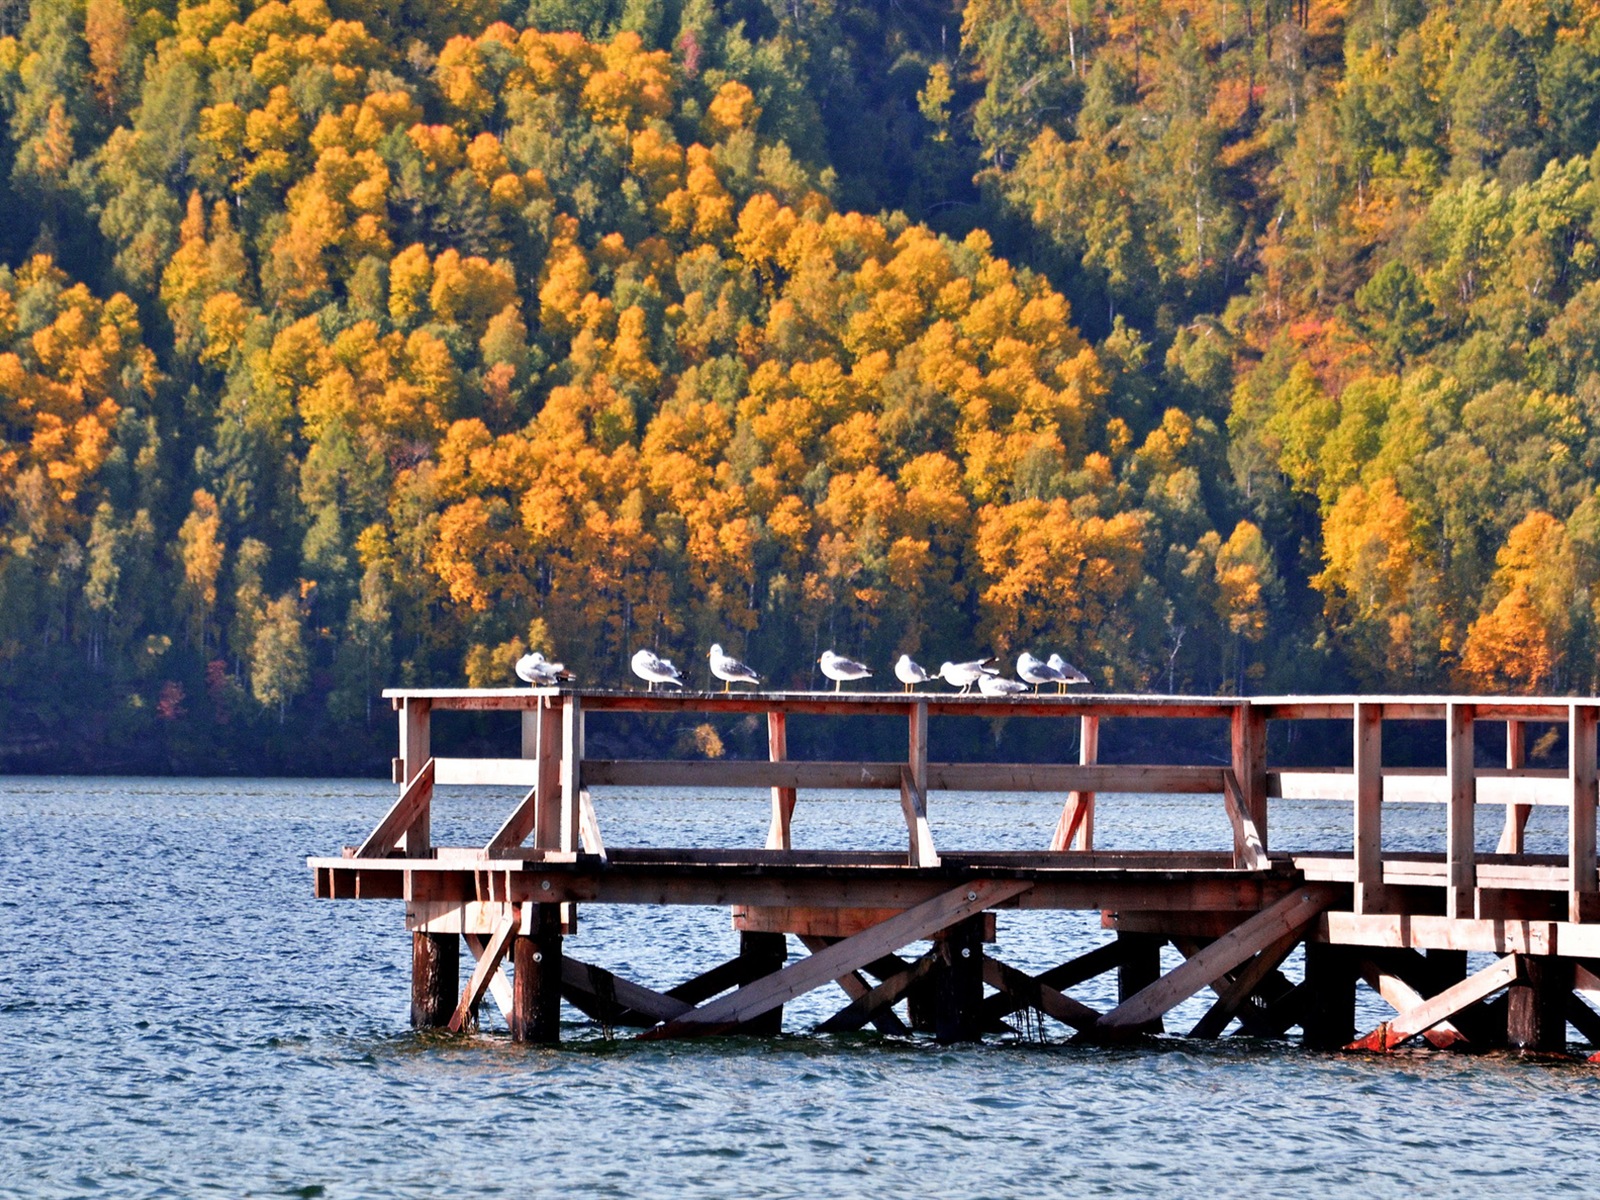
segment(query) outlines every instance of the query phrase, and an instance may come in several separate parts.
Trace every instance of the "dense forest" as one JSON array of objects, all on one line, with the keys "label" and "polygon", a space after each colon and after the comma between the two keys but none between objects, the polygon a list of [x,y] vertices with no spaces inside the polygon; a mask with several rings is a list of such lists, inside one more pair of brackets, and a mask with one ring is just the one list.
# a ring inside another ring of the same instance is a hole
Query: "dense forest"
[{"label": "dense forest", "polygon": [[625,685],[631,651],[652,646],[706,684],[705,647],[718,640],[780,686],[819,686],[815,656],[829,646],[876,664],[1061,650],[1105,690],[1595,690],[1600,636],[1600,8],[1588,0],[900,0],[0,0],[0,764],[15,769],[366,770],[392,752],[384,685],[502,685],[529,648],[561,657],[586,685]]}]

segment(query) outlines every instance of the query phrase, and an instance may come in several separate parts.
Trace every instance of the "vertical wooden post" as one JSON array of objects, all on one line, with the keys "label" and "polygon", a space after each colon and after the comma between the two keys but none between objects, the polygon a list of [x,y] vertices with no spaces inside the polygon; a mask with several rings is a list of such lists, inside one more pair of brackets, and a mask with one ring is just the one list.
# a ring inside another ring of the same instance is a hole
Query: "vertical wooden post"
[{"label": "vertical wooden post", "polygon": [[909,713],[908,738],[908,763],[913,781],[921,795],[926,799],[928,780],[927,770],[928,756],[928,702],[919,700],[912,704]]},{"label": "vertical wooden post", "polygon": [[1386,900],[1383,882],[1382,846],[1382,730],[1383,710],[1381,704],[1358,700],[1354,712],[1354,766],[1356,789],[1354,820],[1355,889],[1354,904],[1356,913],[1375,913],[1384,911]]},{"label": "vertical wooden post", "polygon": [[[431,757],[430,736],[431,700],[408,697],[403,700],[400,718],[400,756],[402,767],[401,788],[410,785]],[[426,858],[431,856],[430,796],[425,802],[416,820],[403,836],[400,844],[407,858]]]},{"label": "vertical wooden post", "polygon": [[[1118,968],[1118,1003],[1126,1001],[1161,977],[1161,951],[1166,939],[1160,935],[1152,934],[1119,932],[1116,940],[1123,953]],[[1164,1026],[1160,1016],[1134,1028],[1129,1032],[1150,1033],[1162,1033]]]},{"label": "vertical wooden post", "polygon": [[[739,957],[741,969],[741,985],[749,984],[781,970],[787,962],[788,950],[786,934],[772,932],[741,931]],[[781,1005],[739,1025],[739,1031],[750,1035],[767,1036],[780,1034],[782,1030],[783,1009]]]},{"label": "vertical wooden post", "polygon": [[533,845],[540,850],[558,850],[561,845],[561,818],[560,795],[562,779],[561,741],[562,711],[556,706],[554,697],[546,696],[540,698],[536,715],[536,807]]},{"label": "vertical wooden post", "polygon": [[[1508,804],[1505,808],[1505,822],[1496,852],[1502,854],[1525,854],[1524,838],[1526,826],[1532,811],[1532,806],[1525,804]],[[1514,771],[1526,767],[1526,725],[1523,721],[1511,719],[1506,721],[1506,767]]]},{"label": "vertical wooden post", "polygon": [[1600,718],[1600,709],[1588,704],[1573,703],[1569,707],[1569,772],[1572,791],[1569,814],[1569,921],[1577,922],[1600,917],[1600,879],[1597,875],[1596,816],[1597,790],[1597,722]]},{"label": "vertical wooden post", "polygon": [[[792,848],[792,819],[797,800],[797,789],[785,787],[772,787],[771,792],[771,817],[766,845],[767,849],[785,850]],[[772,710],[768,715],[769,760],[774,762],[787,761],[786,713]]]},{"label": "vertical wooden post", "polygon": [[1355,1018],[1357,966],[1352,948],[1307,940],[1305,948],[1305,985],[1307,993],[1301,1021],[1305,1045],[1310,1048],[1328,1049],[1346,1046],[1356,1037]]},{"label": "vertical wooden post", "polygon": [[934,1031],[937,1042],[946,1043],[982,1040],[981,1010],[983,997],[983,916],[978,914],[941,931],[934,941],[938,964],[933,976]]},{"label": "vertical wooden post", "polygon": [[558,849],[564,852],[576,852],[579,846],[581,771],[581,764],[584,752],[584,716],[580,699],[576,694],[568,693],[563,698],[561,757],[560,765],[561,793]]},{"label": "vertical wooden post", "polygon": [[1446,849],[1447,872],[1446,893],[1446,915],[1452,918],[1475,918],[1476,871],[1475,841],[1476,784],[1473,755],[1474,708],[1471,704],[1451,702],[1446,705],[1446,750],[1448,790]]},{"label": "vertical wooden post", "polygon": [[1518,955],[1519,979],[1507,990],[1507,1037],[1510,1048],[1535,1052],[1560,1053],[1566,1050],[1567,1002],[1573,987],[1573,960],[1541,955]]},{"label": "vertical wooden post", "polygon": [[437,934],[415,930],[413,938],[411,1024],[415,1028],[441,1028],[448,1025],[459,999],[459,967],[460,939],[457,934]]},{"label": "vertical wooden post", "polygon": [[[1094,848],[1094,824],[1096,793],[1092,791],[1074,792],[1072,797],[1082,809],[1082,815],[1079,820],[1077,833],[1070,848],[1087,852]],[[1080,736],[1079,765],[1091,765],[1097,763],[1100,720],[1098,716],[1087,715],[1080,717]]]},{"label": "vertical wooden post", "polygon": [[[1255,825],[1264,851],[1269,847],[1267,811],[1265,717],[1249,700],[1240,700],[1233,712],[1231,726],[1231,746],[1232,766],[1243,793],[1244,807]],[[1236,835],[1235,858],[1243,855],[1246,849]]]},{"label": "vertical wooden post", "polygon": [[512,1039],[517,1042],[554,1043],[559,1042],[560,994],[562,950],[560,904],[531,904],[524,907],[524,926],[513,938],[512,956],[513,962],[512,983],[513,1001],[510,1027]]}]

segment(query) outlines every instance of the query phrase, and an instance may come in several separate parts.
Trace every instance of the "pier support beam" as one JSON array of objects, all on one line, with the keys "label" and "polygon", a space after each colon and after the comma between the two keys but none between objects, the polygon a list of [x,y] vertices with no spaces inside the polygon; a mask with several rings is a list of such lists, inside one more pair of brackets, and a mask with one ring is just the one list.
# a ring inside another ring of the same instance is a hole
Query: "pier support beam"
[{"label": "pier support beam", "polygon": [[1356,1035],[1355,1011],[1358,968],[1353,951],[1347,947],[1312,941],[1305,946],[1305,997],[1301,1020],[1305,1046],[1321,1050],[1339,1048],[1353,1041]]},{"label": "pier support beam", "polygon": [[512,1039],[517,1042],[554,1043],[559,1041],[562,965],[562,932],[560,904],[537,904],[532,906],[531,928],[518,933],[513,940],[513,1008],[509,1023]]},{"label": "pier support beam", "polygon": [[413,1028],[441,1028],[447,1026],[458,1003],[460,940],[459,935],[413,932],[411,1024]]},{"label": "pier support beam", "polygon": [[1542,955],[1520,955],[1519,960],[1519,979],[1507,990],[1507,1039],[1511,1049],[1536,1052],[1561,1053],[1567,1049],[1567,1004],[1574,984],[1572,960]]},{"label": "pier support beam", "polygon": [[[1118,1004],[1125,1002],[1161,978],[1161,951],[1166,940],[1162,935],[1118,932],[1117,943],[1123,952],[1118,968]],[[1134,1033],[1161,1033],[1165,1027],[1162,1018],[1158,1016],[1125,1032]]]},{"label": "pier support beam", "polygon": [[984,921],[981,915],[962,921],[940,932],[935,941],[935,967],[932,977],[933,1024],[936,1040],[945,1043],[981,1040],[983,1032],[983,943]]},{"label": "pier support beam", "polygon": [[[781,933],[741,931],[739,959],[743,986],[782,970],[788,959],[787,936]],[[776,1035],[782,1032],[783,1006],[779,1005],[739,1025],[738,1032],[755,1035]]]}]

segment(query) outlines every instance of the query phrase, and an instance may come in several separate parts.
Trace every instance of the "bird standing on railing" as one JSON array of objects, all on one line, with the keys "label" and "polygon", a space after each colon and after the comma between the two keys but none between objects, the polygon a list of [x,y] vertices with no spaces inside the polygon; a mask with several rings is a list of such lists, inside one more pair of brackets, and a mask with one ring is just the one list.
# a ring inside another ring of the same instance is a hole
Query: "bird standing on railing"
[{"label": "bird standing on railing", "polygon": [[934,677],[923,667],[911,659],[910,654],[902,654],[896,663],[894,669],[897,679],[903,683],[905,692],[914,692],[916,684],[928,681]]},{"label": "bird standing on railing", "polygon": [[634,673],[647,681],[648,690],[652,690],[657,683],[681,688],[681,674],[670,660],[659,657],[648,648],[640,648],[631,659],[631,666]]},{"label": "bird standing on railing", "polygon": [[562,664],[548,661],[541,652],[535,651],[520,658],[515,665],[515,673],[519,678],[535,687],[556,687],[560,682],[573,680],[574,676]]},{"label": "bird standing on railing", "polygon": [[731,682],[746,682],[759,685],[760,676],[744,663],[724,653],[720,644],[713,644],[709,651],[710,668],[714,676],[725,681],[724,692],[731,691]]},{"label": "bird standing on railing", "polygon": [[1024,682],[1032,684],[1036,693],[1041,685],[1047,683],[1065,684],[1066,676],[1047,662],[1037,658],[1025,650],[1018,656],[1016,668],[1017,674]]},{"label": "bird standing on railing", "polygon": [[994,659],[987,657],[983,659],[960,663],[945,662],[941,665],[939,676],[949,684],[960,688],[966,694],[979,679],[988,676],[998,676],[999,672],[988,665]]},{"label": "bird standing on railing", "polygon": [[841,691],[842,682],[870,677],[872,673],[864,664],[835,653],[831,648],[824,651],[818,661],[824,675],[835,682],[835,692]]},{"label": "bird standing on railing", "polygon": [[1059,653],[1052,653],[1048,661],[1048,666],[1061,673],[1063,677],[1058,683],[1058,692],[1065,692],[1068,684],[1084,684],[1090,682],[1087,676],[1074,666],[1066,662]]}]

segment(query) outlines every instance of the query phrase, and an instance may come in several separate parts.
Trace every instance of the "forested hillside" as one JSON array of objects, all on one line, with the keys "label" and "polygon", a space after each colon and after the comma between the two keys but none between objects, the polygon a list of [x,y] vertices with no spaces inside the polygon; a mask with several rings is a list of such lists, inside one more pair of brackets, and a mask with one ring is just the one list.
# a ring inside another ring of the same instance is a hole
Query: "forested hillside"
[{"label": "forested hillside", "polygon": [[1101,688],[1226,692],[1362,688],[1593,691],[1600,627],[1600,6],[1572,3],[1273,0],[905,0],[372,0],[0,0],[0,765],[39,769],[368,769],[391,752],[383,685],[506,684],[526,648],[554,653],[590,685],[625,684],[631,651],[654,646],[705,684],[705,647],[719,640],[781,686],[816,686],[815,656],[830,646],[877,664],[1060,649]]}]

